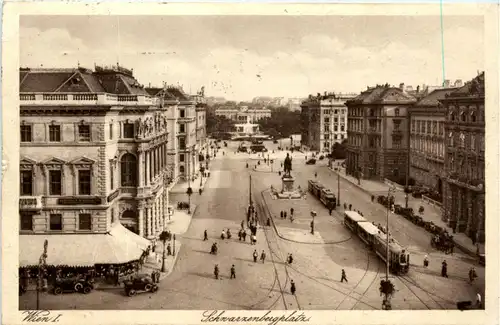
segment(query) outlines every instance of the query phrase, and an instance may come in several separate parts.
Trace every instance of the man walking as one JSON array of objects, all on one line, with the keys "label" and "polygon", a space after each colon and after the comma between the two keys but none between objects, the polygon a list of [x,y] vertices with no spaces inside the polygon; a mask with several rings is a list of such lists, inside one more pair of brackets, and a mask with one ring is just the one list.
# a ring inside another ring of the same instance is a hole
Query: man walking
[{"label": "man walking", "polygon": [[256,250],[254,250],[253,254],[253,258],[254,262],[258,262],[257,261],[258,254]]},{"label": "man walking", "polygon": [[292,295],[295,295],[296,289],[296,288],[295,284],[293,280],[291,280],[291,291]]},{"label": "man walking", "polygon": [[469,271],[469,278],[470,284],[472,284],[474,280],[477,276],[476,272],[474,267],[470,267],[472,268]]},{"label": "man walking", "polygon": [[292,208],[291,207],[290,212],[291,217],[293,217],[294,212],[294,208]]},{"label": "man walking", "polygon": [[168,256],[172,255],[171,246],[170,242],[169,244],[168,242],[167,249],[167,254]]},{"label": "man walking", "polygon": [[261,257],[260,258],[263,264],[265,261],[266,255],[264,251],[264,249],[261,254]]},{"label": "man walking", "polygon": [[230,270],[231,276],[230,274],[230,279],[236,278],[235,273],[235,268],[234,264],[233,264]]},{"label": "man walking", "polygon": [[204,241],[208,240],[208,236],[207,231],[206,229],[204,232],[204,237],[203,241]]},{"label": "man walking", "polygon": [[346,283],[348,283],[348,282],[345,271],[346,270],[342,269],[341,274],[341,282],[342,284],[345,279]]},{"label": "man walking", "polygon": [[448,278],[447,271],[447,264],[445,260],[442,262],[442,266],[441,273],[442,277],[444,277]]},{"label": "man walking", "polygon": [[283,219],[284,213],[282,209],[280,212],[280,218]]}]

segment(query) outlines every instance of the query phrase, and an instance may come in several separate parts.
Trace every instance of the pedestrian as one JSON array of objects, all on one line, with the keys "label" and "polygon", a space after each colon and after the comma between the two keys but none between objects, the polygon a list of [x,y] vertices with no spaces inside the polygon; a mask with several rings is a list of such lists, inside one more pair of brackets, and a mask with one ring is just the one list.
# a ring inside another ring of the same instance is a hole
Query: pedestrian
[{"label": "pedestrian", "polygon": [[317,172],[315,172],[315,178],[317,178]]},{"label": "pedestrian", "polygon": [[258,254],[256,250],[254,250],[253,254],[253,258],[254,262],[258,262],[257,261]]},{"label": "pedestrian", "polygon": [[441,273],[442,277],[444,277],[448,278],[447,271],[447,264],[445,260],[442,262],[442,266]]},{"label": "pedestrian", "polygon": [[241,224],[241,228],[244,229],[244,220],[242,220]]},{"label": "pedestrian", "polygon": [[469,271],[469,279],[471,284],[472,284],[474,280],[477,276],[476,272],[474,267],[470,267],[472,268]]},{"label": "pedestrian", "polygon": [[271,220],[268,216],[267,223],[267,227],[270,227],[271,225]]},{"label": "pedestrian", "polygon": [[246,240],[246,238],[247,234],[245,230],[243,230],[242,232],[242,236],[244,243]]},{"label": "pedestrian", "polygon": [[264,251],[264,249],[261,254],[261,257],[260,258],[263,264],[265,261],[266,255]]},{"label": "pedestrian", "polygon": [[225,239],[225,235],[226,235],[225,229],[223,229],[221,233],[221,239],[224,240]]},{"label": "pedestrian", "polygon": [[296,288],[295,284],[293,280],[291,280],[291,289],[290,287],[292,295],[295,295],[296,289]]},{"label": "pedestrian", "polygon": [[333,209],[331,205],[330,205],[328,209],[329,211],[329,215],[331,216],[332,215],[332,211]]},{"label": "pedestrian", "polygon": [[293,257],[291,253],[289,253],[287,259],[288,263],[291,264],[292,264],[293,261]]},{"label": "pedestrian", "polygon": [[239,241],[243,240],[242,239],[242,229],[240,229],[238,233]]},{"label": "pedestrian", "polygon": [[252,245],[256,245],[257,239],[256,240],[256,236],[254,233],[251,237]]},{"label": "pedestrian", "polygon": [[235,272],[235,268],[234,264],[233,264],[230,270],[231,276],[230,274],[230,279],[236,278]]},{"label": "pedestrian", "polygon": [[284,219],[287,219],[287,213],[288,212],[284,211]]},{"label": "pedestrian", "polygon": [[349,204],[349,211],[353,210],[352,209],[352,204]]},{"label": "pedestrian", "polygon": [[290,211],[290,215],[293,216],[294,212],[294,208],[291,208]]},{"label": "pedestrian", "polygon": [[151,274],[151,278],[153,282],[153,283],[157,283],[156,280],[156,272],[153,270]]},{"label": "pedestrian", "polygon": [[348,282],[345,271],[346,270],[342,269],[341,274],[341,283],[343,283],[344,279],[348,284]]},{"label": "pedestrian", "polygon": [[204,240],[203,238],[204,241],[208,240],[208,236],[207,231],[206,229],[204,232]]},{"label": "pedestrian", "polygon": [[283,219],[284,215],[284,213],[282,209],[280,212],[280,218]]},{"label": "pedestrian", "polygon": [[219,271],[218,264],[216,264],[214,268],[214,271],[215,279],[219,279]]},{"label": "pedestrian", "polygon": [[429,264],[428,255],[425,255],[423,263],[425,268],[427,268]]},{"label": "pedestrian", "polygon": [[476,302],[477,308],[482,308],[482,298],[480,293],[477,293],[476,298]]},{"label": "pedestrian", "polygon": [[169,244],[168,242],[167,249],[167,254],[168,256],[172,255],[171,246],[170,242]]}]

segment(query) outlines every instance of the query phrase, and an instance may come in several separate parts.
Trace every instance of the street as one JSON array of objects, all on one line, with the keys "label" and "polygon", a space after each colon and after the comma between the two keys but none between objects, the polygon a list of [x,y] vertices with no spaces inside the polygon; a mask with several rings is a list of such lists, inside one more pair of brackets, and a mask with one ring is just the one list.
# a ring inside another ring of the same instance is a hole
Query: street
[{"label": "street", "polygon": [[[257,154],[235,153],[239,143],[228,141],[228,148],[222,147],[216,157],[210,163],[210,176],[201,195],[195,192],[191,199],[197,206],[187,233],[176,238],[183,243],[173,272],[160,283],[160,290],[154,294],[145,293],[132,298],[126,297],[122,288],[97,290],[88,295],[72,294],[56,296],[46,293],[41,296],[42,309],[157,309],[315,309],[322,310],[381,309],[382,298],[379,292],[379,282],[385,275],[385,265],[342,225],[343,203],[352,204],[354,210],[360,210],[368,220],[385,225],[387,212],[384,207],[371,201],[370,197],[348,181],[340,179],[340,205],[331,216],[318,200],[308,194],[305,199],[289,200],[273,200],[268,192],[271,186],[281,189],[281,180],[277,172],[286,153],[276,149],[279,144],[265,143],[274,162],[272,171]],[[484,269],[466,255],[458,251],[449,256],[430,247],[430,234],[402,217],[390,214],[389,229],[398,241],[409,250],[411,258],[410,272],[404,277],[389,275],[397,288],[392,300],[392,309],[456,309],[456,301],[473,300],[478,291],[484,296]],[[304,153],[294,152],[292,174],[296,185],[307,190],[307,181],[316,177],[337,195],[337,175],[327,168],[327,158],[316,165],[306,165]],[[252,177],[252,199],[256,206],[260,221],[256,246],[238,240],[238,231],[242,220],[246,218],[246,211],[249,201],[250,173]],[[19,298],[20,309],[33,308],[36,293],[29,292]],[[473,285],[468,283],[468,271],[471,266],[476,266],[479,277]],[[280,210],[290,211],[291,206],[295,210],[293,222],[280,219]],[[254,248],[260,256],[263,249],[267,256],[264,263],[251,259]],[[441,278],[440,273],[442,260],[447,260],[449,278]],[[310,233],[310,210],[316,211],[315,234]],[[220,232],[228,228],[232,229],[232,239],[220,240]],[[184,194],[174,194],[170,204],[175,206],[175,201],[188,201]],[[208,253],[213,242],[217,242],[219,249],[217,256]],[[220,279],[215,281],[213,273],[215,263],[220,267]],[[430,260],[429,268],[422,267],[423,257],[427,254]],[[294,261],[290,266],[284,261],[289,253],[293,253]],[[234,263],[237,279],[229,279],[230,269]],[[290,283],[293,279],[297,288],[295,296],[290,293]],[[340,282],[342,268],[346,273],[349,282]],[[264,226],[268,216],[273,219],[271,227]],[[203,233],[206,228],[210,240],[203,242]]]}]

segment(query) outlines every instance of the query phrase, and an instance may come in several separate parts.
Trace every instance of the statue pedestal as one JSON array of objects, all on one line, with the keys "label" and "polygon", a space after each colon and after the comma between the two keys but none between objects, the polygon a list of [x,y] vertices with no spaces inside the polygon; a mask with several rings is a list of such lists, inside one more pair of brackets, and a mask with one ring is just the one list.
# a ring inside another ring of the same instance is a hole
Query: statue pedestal
[{"label": "statue pedestal", "polygon": [[293,177],[288,175],[284,175],[282,178],[282,192],[286,193],[289,192],[294,192],[294,179]]}]

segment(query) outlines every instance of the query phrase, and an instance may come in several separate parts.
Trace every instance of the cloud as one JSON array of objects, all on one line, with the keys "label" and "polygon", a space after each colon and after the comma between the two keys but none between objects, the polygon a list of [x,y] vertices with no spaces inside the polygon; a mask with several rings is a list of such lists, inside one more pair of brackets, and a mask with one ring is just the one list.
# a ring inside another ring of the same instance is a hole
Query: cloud
[{"label": "cloud", "polygon": [[[120,45],[117,39],[109,42],[99,42],[99,46],[90,46],[91,42],[76,37],[64,29],[47,29],[42,32],[35,27],[21,28],[21,65],[33,67],[75,67],[78,61],[83,66],[92,68],[94,64],[114,64],[118,59],[121,65],[134,69],[134,73],[140,83],[158,85],[164,82],[184,85],[185,90],[197,90],[202,86],[206,86],[206,94],[210,96],[224,96],[231,99],[244,100],[259,96],[305,97],[309,94],[326,91],[358,92],[370,85],[387,82],[396,86],[401,82],[414,85],[425,83],[430,84],[440,80],[442,75],[441,39],[438,35],[423,46],[416,48],[400,39],[370,47],[352,42],[348,44],[338,38],[325,34],[315,34],[302,37],[294,48],[277,48],[264,54],[259,53],[258,48],[240,48],[220,45],[200,51],[190,51],[189,47],[165,48],[151,40],[147,42],[142,40],[140,45],[134,46],[130,37]],[[453,80],[459,78],[467,80],[475,76],[476,70],[483,70],[484,62],[483,52],[484,42],[482,31],[464,27],[446,30],[444,34],[445,65],[446,77]]]}]

